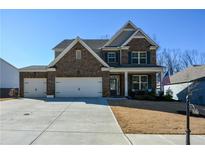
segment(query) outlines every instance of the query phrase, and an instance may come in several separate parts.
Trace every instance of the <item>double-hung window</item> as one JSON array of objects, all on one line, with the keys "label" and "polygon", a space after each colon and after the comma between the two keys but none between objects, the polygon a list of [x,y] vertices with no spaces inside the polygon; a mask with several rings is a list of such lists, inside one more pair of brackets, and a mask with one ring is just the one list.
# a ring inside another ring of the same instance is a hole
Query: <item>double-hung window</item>
[{"label": "double-hung window", "polygon": [[80,60],[81,58],[81,50],[76,50],[76,60]]},{"label": "double-hung window", "polygon": [[132,75],[132,92],[139,91],[139,90],[144,91],[148,90],[148,76],[146,75]]},{"label": "double-hung window", "polygon": [[131,57],[133,65],[134,64],[138,64],[139,57],[138,56],[138,52],[134,52],[133,50]]},{"label": "double-hung window", "polygon": [[141,51],[133,51],[131,54],[131,60],[132,64],[146,64],[147,62],[147,52]]},{"label": "double-hung window", "polygon": [[108,52],[107,59],[108,57],[107,62],[110,63],[115,63],[116,61],[116,53],[114,52]]}]

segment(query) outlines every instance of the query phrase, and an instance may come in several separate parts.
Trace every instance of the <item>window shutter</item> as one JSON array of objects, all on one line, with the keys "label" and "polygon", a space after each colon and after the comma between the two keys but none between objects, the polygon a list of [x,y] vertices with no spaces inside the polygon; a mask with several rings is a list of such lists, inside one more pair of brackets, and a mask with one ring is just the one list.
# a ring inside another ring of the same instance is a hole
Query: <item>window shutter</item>
[{"label": "window shutter", "polygon": [[116,54],[116,62],[119,63],[120,59],[120,53],[118,51]]},{"label": "window shutter", "polygon": [[104,54],[104,59],[107,63],[108,61],[107,56],[107,52],[104,52],[103,56]]},{"label": "window shutter", "polygon": [[131,52],[128,52],[128,63],[131,64]]},{"label": "window shutter", "polygon": [[150,64],[151,57],[150,56],[150,51],[147,51],[147,64]]},{"label": "window shutter", "polygon": [[151,75],[148,75],[148,89],[152,89],[152,83],[151,85],[152,80],[151,79]]}]

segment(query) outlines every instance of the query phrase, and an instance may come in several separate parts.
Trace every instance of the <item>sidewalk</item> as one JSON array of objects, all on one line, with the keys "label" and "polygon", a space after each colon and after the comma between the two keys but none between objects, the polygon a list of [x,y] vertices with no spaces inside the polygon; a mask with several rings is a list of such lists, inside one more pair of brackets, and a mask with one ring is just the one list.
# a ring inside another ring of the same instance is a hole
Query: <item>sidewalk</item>
[{"label": "sidewalk", "polygon": [[[131,144],[138,145],[185,145],[185,140],[186,136],[184,135],[162,135],[144,134],[125,134],[127,138],[128,138],[131,143]],[[191,135],[191,144],[194,145],[205,145],[205,135]]]}]

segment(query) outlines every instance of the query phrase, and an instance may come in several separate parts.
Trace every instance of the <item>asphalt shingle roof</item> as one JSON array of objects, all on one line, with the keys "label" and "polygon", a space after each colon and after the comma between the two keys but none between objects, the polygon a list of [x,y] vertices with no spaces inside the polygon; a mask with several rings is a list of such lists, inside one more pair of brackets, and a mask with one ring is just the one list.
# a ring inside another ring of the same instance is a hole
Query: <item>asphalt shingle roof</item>
[{"label": "asphalt shingle roof", "polygon": [[170,75],[170,80],[171,84],[177,83],[181,83],[191,81],[205,77],[205,65],[200,65],[202,66],[193,66],[188,68],[183,71],[177,73],[171,76]]},{"label": "asphalt shingle roof", "polygon": [[131,37],[131,36],[135,31],[136,30],[132,30],[130,31],[123,31],[118,35],[120,36],[118,36],[112,41],[113,42],[108,45],[112,47],[117,47],[122,45],[126,40],[129,40],[127,39]]},{"label": "asphalt shingle roof", "polygon": [[20,70],[45,70],[49,67],[46,65],[31,65],[33,66],[29,66],[18,69]]},{"label": "asphalt shingle roof", "polygon": [[[97,53],[99,53],[100,50],[98,49],[101,47],[109,40],[107,39],[82,39],[91,49]],[[68,39],[64,40],[58,44],[58,45],[53,48],[53,50],[54,50],[58,49],[63,50],[68,46],[75,40],[73,39]]]}]

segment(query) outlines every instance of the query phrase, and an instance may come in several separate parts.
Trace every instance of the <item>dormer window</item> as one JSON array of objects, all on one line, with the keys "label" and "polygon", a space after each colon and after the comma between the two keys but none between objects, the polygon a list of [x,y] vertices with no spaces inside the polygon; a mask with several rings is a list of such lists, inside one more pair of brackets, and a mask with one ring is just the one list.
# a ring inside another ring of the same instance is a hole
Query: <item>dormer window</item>
[{"label": "dormer window", "polygon": [[131,60],[132,64],[147,64],[147,52],[145,51],[133,51],[131,55]]},{"label": "dormer window", "polygon": [[81,58],[81,50],[76,50],[76,60],[80,60]]},{"label": "dormer window", "polygon": [[116,53],[114,52],[108,52],[107,59],[108,57],[107,62],[110,63],[115,63],[116,61]]}]

